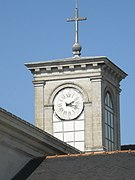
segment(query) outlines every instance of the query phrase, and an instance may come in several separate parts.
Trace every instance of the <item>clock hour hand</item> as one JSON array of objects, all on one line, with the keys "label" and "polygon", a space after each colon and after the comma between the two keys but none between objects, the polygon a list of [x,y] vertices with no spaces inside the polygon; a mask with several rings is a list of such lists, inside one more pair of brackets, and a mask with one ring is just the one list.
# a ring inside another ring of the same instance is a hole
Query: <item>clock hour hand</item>
[{"label": "clock hour hand", "polygon": [[72,104],[75,102],[73,101],[69,103],[66,103],[66,106],[74,106]]},{"label": "clock hour hand", "polygon": [[66,103],[67,108],[68,107],[71,107],[75,109],[79,109],[78,108],[76,104],[72,104],[75,102],[73,101],[70,103]]}]

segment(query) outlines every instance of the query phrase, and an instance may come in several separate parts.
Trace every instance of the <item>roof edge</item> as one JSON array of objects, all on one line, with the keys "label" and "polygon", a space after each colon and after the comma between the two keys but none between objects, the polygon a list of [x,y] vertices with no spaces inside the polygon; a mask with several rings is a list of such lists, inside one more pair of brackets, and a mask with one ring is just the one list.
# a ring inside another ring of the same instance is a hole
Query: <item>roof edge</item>
[{"label": "roof edge", "polygon": [[127,150],[124,150],[120,151],[122,150],[110,151],[111,152],[103,151],[98,152],[100,151],[94,152],[82,153],[78,154],[74,154],[60,155],[50,156],[46,156],[46,159],[60,158],[69,157],[77,157],[86,156],[101,155],[108,155],[122,153],[135,153],[135,150],[129,150],[131,149]]}]

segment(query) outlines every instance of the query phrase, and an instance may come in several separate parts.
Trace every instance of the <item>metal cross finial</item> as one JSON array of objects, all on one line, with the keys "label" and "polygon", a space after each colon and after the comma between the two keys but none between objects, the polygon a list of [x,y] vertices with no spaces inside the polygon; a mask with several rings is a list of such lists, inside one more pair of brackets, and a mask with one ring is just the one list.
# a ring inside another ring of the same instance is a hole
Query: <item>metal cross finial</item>
[{"label": "metal cross finial", "polygon": [[71,18],[67,19],[67,22],[73,22],[74,20],[75,24],[75,44],[73,46],[73,55],[78,56],[80,56],[81,52],[80,54],[81,48],[81,46],[79,44],[79,21],[87,20],[87,18],[79,18],[78,4],[78,0],[76,0],[75,16],[75,18]]}]

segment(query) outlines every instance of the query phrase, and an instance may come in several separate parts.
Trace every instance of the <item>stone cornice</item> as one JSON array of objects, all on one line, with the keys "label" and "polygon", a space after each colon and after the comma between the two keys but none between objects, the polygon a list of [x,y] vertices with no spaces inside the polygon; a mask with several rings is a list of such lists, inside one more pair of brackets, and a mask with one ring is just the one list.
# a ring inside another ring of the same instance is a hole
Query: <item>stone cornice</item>
[{"label": "stone cornice", "polygon": [[73,58],[75,57],[63,59],[57,60],[48,61],[40,62],[26,63],[25,66],[33,73],[35,77],[42,74],[42,75],[46,74],[47,76],[58,75],[64,75],[61,73],[69,73],[71,74],[72,72],[77,73],[84,73],[84,70],[88,73],[92,71],[93,69],[95,73],[95,71],[100,69],[104,69],[106,72],[107,68],[108,70],[119,78],[119,81],[125,78],[127,75],[126,73],[113,63],[106,57],[104,56],[101,56],[97,57],[81,57]]}]

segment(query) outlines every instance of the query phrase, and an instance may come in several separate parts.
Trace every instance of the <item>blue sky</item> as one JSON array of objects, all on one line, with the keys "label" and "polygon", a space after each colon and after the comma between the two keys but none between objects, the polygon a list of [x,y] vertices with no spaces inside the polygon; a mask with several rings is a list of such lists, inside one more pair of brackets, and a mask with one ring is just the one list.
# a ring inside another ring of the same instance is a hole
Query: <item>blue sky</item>
[{"label": "blue sky", "polygon": [[[0,92],[0,106],[22,118],[34,124],[34,95],[32,81],[32,74],[28,71],[24,65],[24,63],[29,62],[63,58],[72,56],[72,51],[71,49],[74,42],[74,23],[67,23],[66,18],[74,17],[75,0],[4,0],[0,0],[0,81],[1,85]],[[134,115],[135,107],[134,103],[135,99],[135,60],[134,56],[135,48],[135,0],[115,0],[111,1],[107,0],[79,0],[79,11],[80,17],[87,17],[88,20],[80,23],[79,41],[82,46],[82,56],[106,56],[127,73],[128,73],[128,77],[122,81],[121,86],[122,90],[121,95],[121,124],[122,144],[128,144],[135,143],[135,120]]]}]

